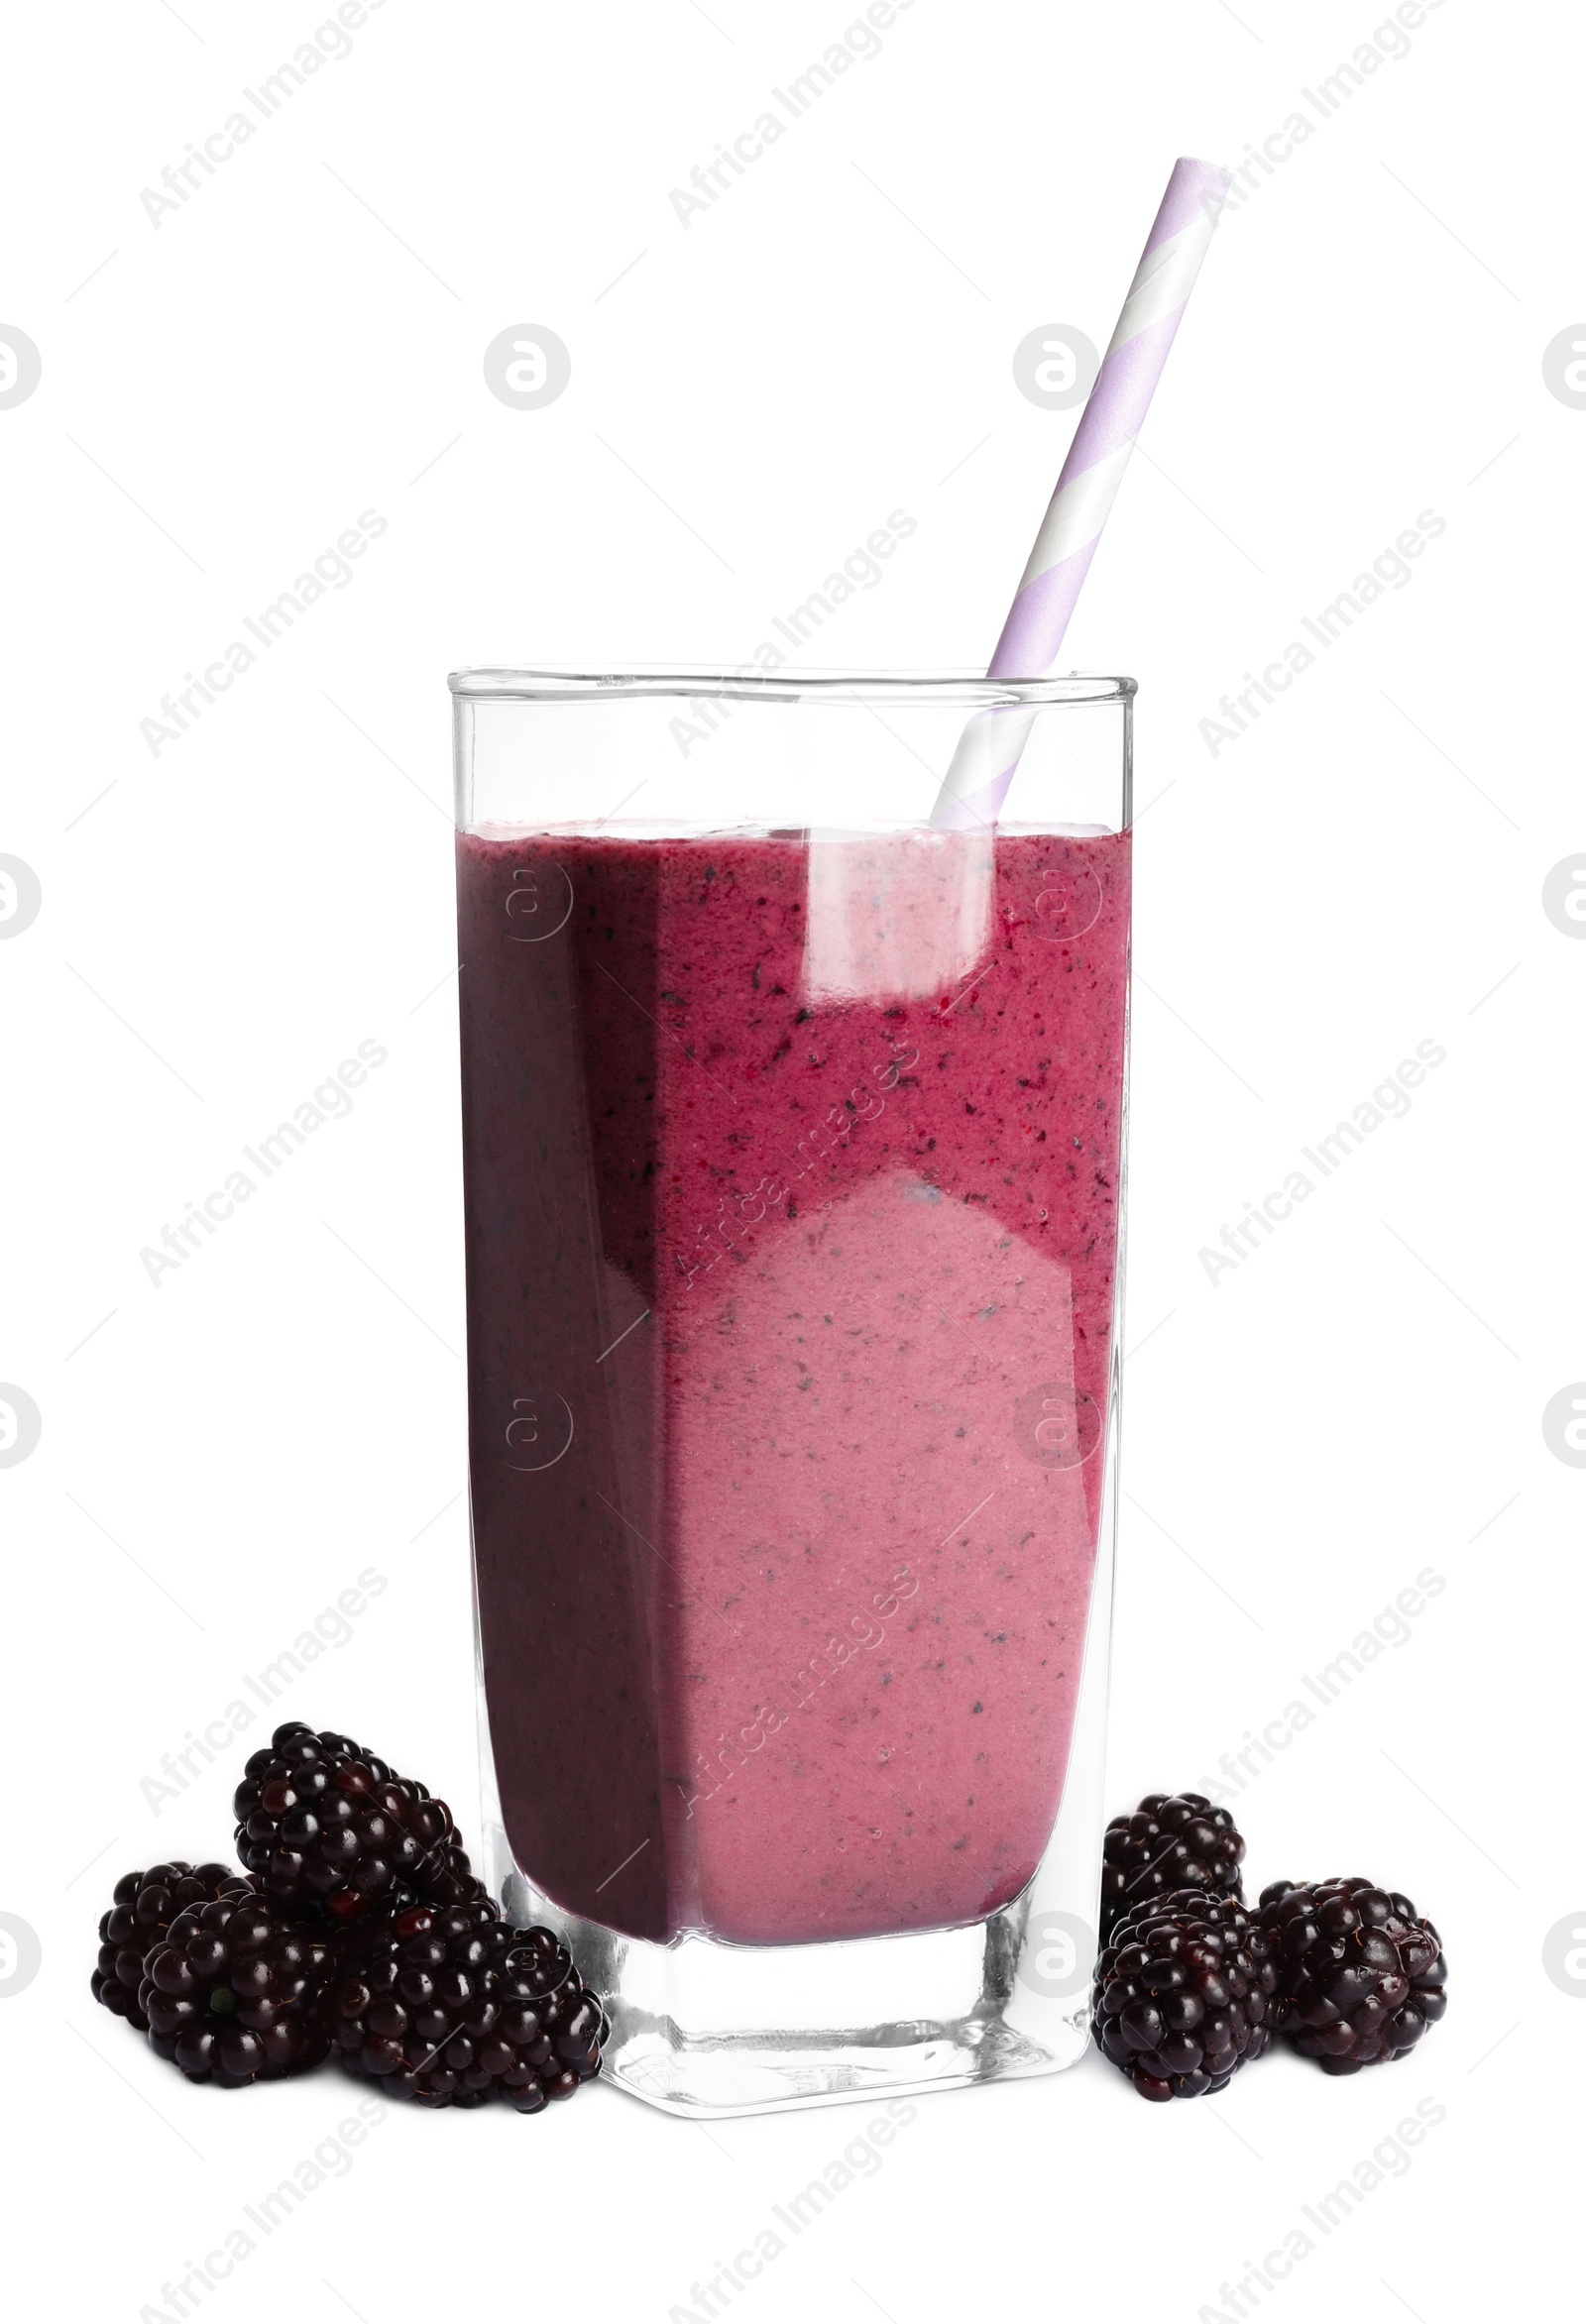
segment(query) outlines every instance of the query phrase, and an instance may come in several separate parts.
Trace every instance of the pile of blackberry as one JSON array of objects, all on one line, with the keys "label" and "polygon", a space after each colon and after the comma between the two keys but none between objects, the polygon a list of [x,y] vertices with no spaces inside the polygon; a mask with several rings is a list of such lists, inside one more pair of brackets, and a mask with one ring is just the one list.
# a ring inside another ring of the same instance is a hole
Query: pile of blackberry
[{"label": "pile of blackberry", "polygon": [[1446,2008],[1446,1965],[1437,1932],[1403,1894],[1382,1891],[1363,1878],[1303,1885],[1281,1880],[1262,1891],[1258,1916],[1278,1954],[1288,2008],[1284,2033],[1293,2049],[1317,2061],[1325,2073],[1346,2074],[1407,2055]]},{"label": "pile of blackberry", "polygon": [[334,2051],[347,2068],[422,2105],[475,2107],[498,2096],[524,2114],[538,2112],[598,2075],[609,2026],[599,2000],[581,1981],[566,1946],[549,1929],[510,1927],[474,1873],[447,1806],[349,1737],[288,1722],[248,1762],[234,1800],[241,1872],[219,1863],[167,1862],[123,1877],[100,1924],[101,1950],[90,1982],[96,2000],[146,2035],[155,2051],[191,2079],[230,2089],[310,2070]]},{"label": "pile of blackberry", "polygon": [[263,1897],[251,1893],[191,1906],[180,1914],[147,1955],[139,1997],[153,2049],[192,2079],[236,2087],[300,2071],[324,2060],[330,2049],[328,1990],[334,1967],[334,1946],[324,1934],[294,1922]]},{"label": "pile of blackberry", "polygon": [[395,1914],[386,1933],[335,1990],[335,2041],[351,2072],[378,2079],[385,2090],[429,2106],[477,2106],[498,2094],[521,2112],[539,2112],[552,2100],[568,2097],[600,2070],[600,2046],[608,2030],[599,2001],[580,1980],[566,1947],[546,1929],[519,1931],[503,1924],[487,1901],[442,1908],[408,1907]]},{"label": "pile of blackberry", "polygon": [[1155,2101],[1219,2092],[1242,2066],[1258,2059],[1269,2046],[1277,2013],[1279,1981],[1274,1943],[1240,1903],[1192,1887],[1137,1906],[1118,1922],[1096,1964],[1094,1995],[1096,2038],[1105,2054],[1127,2075],[1142,2096]]},{"label": "pile of blackberry", "polygon": [[[1092,1981],[1092,2027],[1097,2045],[1143,2096],[1156,2101],[1217,2093],[1280,2038],[1335,2076],[1406,2056],[1446,2008],[1446,1966],[1438,1934],[1406,1897],[1361,1878],[1268,1885],[1254,1909],[1240,1902],[1240,1871],[1246,1845],[1227,1815],[1196,1794],[1151,1795],[1107,1827],[1102,1880],[1102,1945]],[[1157,1893],[1177,1865],[1188,1875],[1170,1894]]]},{"label": "pile of blackberry", "polygon": [[307,1917],[349,1923],[383,1900],[414,1895],[439,1903],[467,1902],[483,1895],[446,1805],[346,1736],[295,1722],[277,1729],[271,1745],[250,1757],[234,1798],[238,1857],[273,1897]]},{"label": "pile of blackberry", "polygon": [[217,1861],[198,1866],[175,1860],[124,1875],[114,1888],[112,1905],[100,1921],[101,1948],[90,1983],[94,1998],[138,2030],[147,2032],[150,2025],[139,2000],[147,1954],[165,1937],[172,1921],[191,1907],[252,1894],[254,1883],[245,1875]]},{"label": "pile of blackberry", "polygon": [[1132,1814],[1115,1818],[1107,1826],[1103,1846],[1100,1935],[1104,1945],[1115,1924],[1136,1906],[1190,1888],[1211,1895],[1242,1899],[1240,1869],[1246,1846],[1226,1809],[1213,1808],[1205,1796],[1190,1792],[1172,1795],[1148,1794]]}]

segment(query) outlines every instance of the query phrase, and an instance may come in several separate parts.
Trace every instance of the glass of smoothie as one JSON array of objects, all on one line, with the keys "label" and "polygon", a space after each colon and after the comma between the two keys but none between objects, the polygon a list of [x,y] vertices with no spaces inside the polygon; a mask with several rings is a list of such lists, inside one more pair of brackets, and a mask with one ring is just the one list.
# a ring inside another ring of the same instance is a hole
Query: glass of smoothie
[{"label": "glass of smoothie", "polygon": [[[657,2106],[708,2116],[1054,2071],[1083,2052],[1099,1880],[1102,1749],[1115,1493],[1128,1015],[1131,680],[769,672],[472,670],[453,675],[471,1489],[489,1878],[512,1917],[557,1927],[611,2011],[610,2075]],[[1005,716],[1023,745],[1004,820],[950,831],[925,821],[966,719]]]}]

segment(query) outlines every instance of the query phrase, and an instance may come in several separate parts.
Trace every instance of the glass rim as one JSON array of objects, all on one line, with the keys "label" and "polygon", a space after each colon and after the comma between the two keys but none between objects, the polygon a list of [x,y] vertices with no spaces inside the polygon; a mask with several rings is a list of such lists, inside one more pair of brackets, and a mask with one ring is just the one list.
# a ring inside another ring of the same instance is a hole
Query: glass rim
[{"label": "glass rim", "polygon": [[744,701],[892,703],[975,710],[1130,704],[1138,683],[1128,676],[1076,673],[1028,678],[991,678],[975,670],[883,670],[816,668],[792,673],[755,671],[743,665],[729,670],[709,665],[631,663],[615,670],[595,666],[464,667],[448,673],[448,688],[454,697],[470,700],[598,701],[718,696]]}]

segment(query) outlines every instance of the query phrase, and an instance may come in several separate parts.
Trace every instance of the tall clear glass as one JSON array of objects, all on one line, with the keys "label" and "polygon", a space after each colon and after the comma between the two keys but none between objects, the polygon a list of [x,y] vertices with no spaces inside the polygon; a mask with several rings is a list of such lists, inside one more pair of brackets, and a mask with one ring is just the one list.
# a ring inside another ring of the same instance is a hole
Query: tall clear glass
[{"label": "tall clear glass", "polygon": [[[1054,2071],[1083,2051],[1096,1920],[1115,1486],[1126,1099],[1132,680],[1094,677],[998,684],[962,676],[474,670],[454,675],[471,1475],[489,1876],[510,1911],[560,1929],[614,2020],[607,2069],[620,2085],[674,2112],[726,2114]],[[1007,822],[949,834],[924,821],[967,718],[1004,715],[1023,745]]]}]

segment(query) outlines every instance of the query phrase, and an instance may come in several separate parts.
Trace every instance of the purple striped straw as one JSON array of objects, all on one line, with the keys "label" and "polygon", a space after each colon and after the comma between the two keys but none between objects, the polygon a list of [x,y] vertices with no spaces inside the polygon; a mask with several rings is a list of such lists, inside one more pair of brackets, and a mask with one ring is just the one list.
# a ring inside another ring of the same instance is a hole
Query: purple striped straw
[{"label": "purple striped straw", "polygon": [[[1185,157],[1177,162],[1108,348],[1091,390],[989,665],[988,678],[1033,678],[1051,670],[1204,256],[1230,179],[1222,167]],[[978,713],[965,727],[930,820],[938,829],[963,830],[996,822],[1036,714],[1020,709]]]}]

